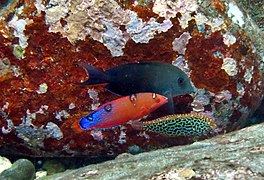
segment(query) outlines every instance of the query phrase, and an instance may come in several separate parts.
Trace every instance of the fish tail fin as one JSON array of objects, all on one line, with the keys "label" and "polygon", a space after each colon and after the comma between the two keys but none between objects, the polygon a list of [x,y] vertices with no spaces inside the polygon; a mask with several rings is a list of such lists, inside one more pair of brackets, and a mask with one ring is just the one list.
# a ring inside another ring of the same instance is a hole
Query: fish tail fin
[{"label": "fish tail fin", "polygon": [[82,130],[81,128],[78,121],[76,121],[72,124],[71,128],[76,132],[79,133],[83,132],[83,128]]},{"label": "fish tail fin", "polygon": [[141,121],[133,121],[129,122],[129,123],[132,127],[133,128],[137,130],[143,130],[143,122]]},{"label": "fish tail fin", "polygon": [[109,77],[106,73],[100,70],[93,66],[86,63],[80,62],[78,63],[77,64],[77,65],[82,67],[86,70],[89,75],[89,79],[86,81],[82,83],[79,84],[81,85],[90,85],[99,84],[108,83],[110,78]]}]

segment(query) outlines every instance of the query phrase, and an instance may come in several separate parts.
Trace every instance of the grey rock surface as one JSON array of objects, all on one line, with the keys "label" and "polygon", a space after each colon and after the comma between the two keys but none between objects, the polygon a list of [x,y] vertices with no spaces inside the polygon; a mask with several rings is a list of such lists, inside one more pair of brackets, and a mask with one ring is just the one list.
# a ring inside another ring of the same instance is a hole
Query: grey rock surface
[{"label": "grey rock surface", "polygon": [[0,156],[0,173],[9,168],[13,165],[12,164],[9,159],[8,159],[5,157]]},{"label": "grey rock surface", "polygon": [[255,1],[249,0],[238,0],[249,14],[251,17],[257,24],[260,28],[260,29],[264,31],[264,5],[263,0],[253,0]]},{"label": "grey rock surface", "polygon": [[210,179],[252,179],[256,180],[264,179],[264,123],[260,124],[227,134],[217,136],[200,142],[196,142],[190,145],[180,146],[143,153],[132,156],[120,156],[114,160],[109,161],[99,164],[91,165],[74,170],[68,170],[64,172],[42,178],[42,180],[81,179],[164,179],[183,179],[187,178]]},{"label": "grey rock surface", "polygon": [[35,168],[33,164],[29,160],[25,159],[20,159],[15,162],[14,163],[9,169],[7,169],[0,174],[0,179],[3,180],[30,180],[34,179],[35,175]]}]

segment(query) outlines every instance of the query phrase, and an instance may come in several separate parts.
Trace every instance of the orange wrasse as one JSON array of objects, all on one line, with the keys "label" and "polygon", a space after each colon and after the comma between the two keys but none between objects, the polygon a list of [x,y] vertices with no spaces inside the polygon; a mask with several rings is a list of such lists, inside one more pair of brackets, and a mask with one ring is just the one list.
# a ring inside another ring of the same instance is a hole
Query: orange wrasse
[{"label": "orange wrasse", "polygon": [[202,135],[216,128],[217,126],[212,119],[204,115],[196,113],[191,113],[187,114],[178,114],[165,116],[154,120],[142,122],[139,122],[131,123],[132,126],[137,129],[142,129],[160,134],[161,134],[169,136],[185,136]]},{"label": "orange wrasse", "polygon": [[137,120],[149,114],[164,104],[168,102],[168,99],[164,96],[158,94],[152,93],[139,93],[137,94],[123,97],[110,102],[104,104],[94,111],[86,116],[81,118],[80,121],[73,124],[72,128],[78,131],[90,129],[105,129],[117,126],[126,123],[130,121]]}]

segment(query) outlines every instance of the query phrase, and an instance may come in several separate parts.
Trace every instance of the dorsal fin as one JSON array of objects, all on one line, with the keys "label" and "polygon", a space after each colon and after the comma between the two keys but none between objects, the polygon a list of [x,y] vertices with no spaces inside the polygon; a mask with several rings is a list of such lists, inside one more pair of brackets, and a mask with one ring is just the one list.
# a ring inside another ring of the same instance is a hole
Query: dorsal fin
[{"label": "dorsal fin", "polygon": [[77,65],[83,67],[89,75],[89,79],[86,81],[82,83],[79,84],[81,85],[88,85],[101,84],[108,83],[110,79],[110,77],[104,72],[91,65],[90,65],[82,62],[78,62],[80,63],[77,63]]}]

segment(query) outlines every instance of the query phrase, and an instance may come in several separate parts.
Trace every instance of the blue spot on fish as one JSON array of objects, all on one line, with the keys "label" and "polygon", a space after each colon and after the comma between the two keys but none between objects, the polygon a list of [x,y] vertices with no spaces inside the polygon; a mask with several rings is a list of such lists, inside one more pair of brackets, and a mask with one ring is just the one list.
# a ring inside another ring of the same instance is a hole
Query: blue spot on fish
[{"label": "blue spot on fish", "polygon": [[89,129],[91,127],[96,125],[96,124],[100,123],[101,119],[101,117],[100,119],[101,114],[105,112],[105,109],[104,108],[100,110],[87,115],[87,116],[81,118],[79,124],[82,129],[85,130]]}]

